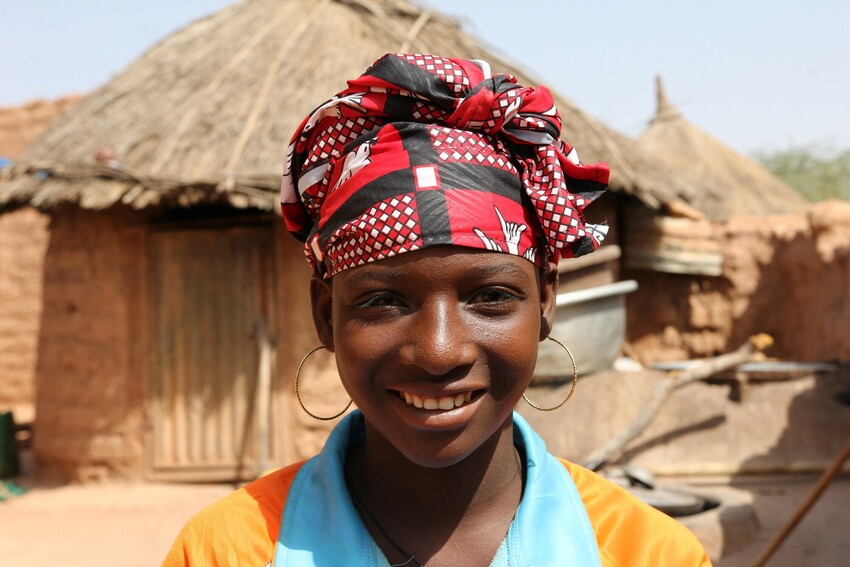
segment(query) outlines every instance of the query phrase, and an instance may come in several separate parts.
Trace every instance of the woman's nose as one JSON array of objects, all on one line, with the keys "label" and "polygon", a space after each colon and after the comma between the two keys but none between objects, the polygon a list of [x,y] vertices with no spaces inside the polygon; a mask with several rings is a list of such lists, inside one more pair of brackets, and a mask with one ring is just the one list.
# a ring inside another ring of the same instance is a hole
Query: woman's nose
[{"label": "woman's nose", "polygon": [[434,376],[442,376],[460,367],[471,365],[476,360],[477,350],[473,339],[474,335],[463,315],[461,307],[450,301],[432,302],[422,307],[401,352],[405,363],[415,366]]}]

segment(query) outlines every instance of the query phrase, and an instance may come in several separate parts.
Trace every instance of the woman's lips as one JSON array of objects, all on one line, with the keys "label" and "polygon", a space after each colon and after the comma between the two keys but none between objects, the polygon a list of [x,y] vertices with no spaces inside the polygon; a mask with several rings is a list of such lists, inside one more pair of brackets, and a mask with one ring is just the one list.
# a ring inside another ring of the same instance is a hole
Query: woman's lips
[{"label": "woman's lips", "polygon": [[401,391],[397,391],[400,398],[408,404],[417,408],[432,411],[446,411],[461,407],[470,402],[475,392],[470,390],[449,395],[436,397],[428,397]]},{"label": "woman's lips", "polygon": [[478,412],[478,407],[485,397],[488,388],[473,388],[451,391],[439,391],[432,388],[430,392],[425,387],[417,390],[389,388],[388,393],[397,400],[397,409],[402,420],[415,429],[426,431],[441,431],[455,430],[466,427]]}]

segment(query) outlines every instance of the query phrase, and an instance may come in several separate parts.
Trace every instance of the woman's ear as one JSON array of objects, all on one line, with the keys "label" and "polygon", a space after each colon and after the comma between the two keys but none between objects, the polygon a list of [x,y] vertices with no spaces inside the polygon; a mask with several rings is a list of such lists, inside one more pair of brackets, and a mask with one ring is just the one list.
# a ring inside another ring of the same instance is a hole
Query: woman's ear
[{"label": "woman's ear", "polygon": [[310,288],[313,320],[319,339],[329,352],[334,352],[333,323],[333,319],[332,315],[333,307],[333,298],[332,281],[322,279],[321,277],[314,274],[310,282]]},{"label": "woman's ear", "polygon": [[553,328],[556,306],[559,277],[557,264],[548,261],[540,274],[540,288],[541,318],[540,333],[539,340],[542,341],[549,335]]}]

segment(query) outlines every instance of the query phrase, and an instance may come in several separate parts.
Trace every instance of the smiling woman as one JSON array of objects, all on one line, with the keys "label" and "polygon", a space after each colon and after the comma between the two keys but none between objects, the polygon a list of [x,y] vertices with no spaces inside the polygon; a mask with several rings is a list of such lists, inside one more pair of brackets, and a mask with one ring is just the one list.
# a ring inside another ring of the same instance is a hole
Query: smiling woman
[{"label": "smiling woman", "polygon": [[554,305],[553,278],[540,279],[532,263],[515,256],[440,246],[393,257],[340,273],[329,283],[314,279],[317,327],[324,343],[335,352],[341,380],[359,409],[366,415],[367,438],[380,437],[393,447],[399,460],[383,472],[393,474],[409,465],[443,469],[484,451],[498,450],[513,458],[514,450],[509,430],[504,429],[534,370],[538,340],[547,334]]},{"label": "smiling woman", "polygon": [[559,139],[561,119],[546,88],[524,88],[508,75],[491,75],[486,62],[397,53],[382,57],[359,78],[308,116],[295,134],[287,156],[282,187],[282,210],[289,230],[302,241],[314,274],[311,285],[314,324],[324,347],[335,354],[340,380],[358,408],[336,426],[320,455],[257,480],[194,517],[179,536],[163,565],[385,566],[709,565],[705,552],[686,529],[590,472],[549,454],[544,443],[513,410],[531,380],[540,343],[552,329],[559,259],[591,252],[599,246],[607,228],[585,224],[582,210],[604,190],[609,175],[606,164],[583,165],[572,147]]}]

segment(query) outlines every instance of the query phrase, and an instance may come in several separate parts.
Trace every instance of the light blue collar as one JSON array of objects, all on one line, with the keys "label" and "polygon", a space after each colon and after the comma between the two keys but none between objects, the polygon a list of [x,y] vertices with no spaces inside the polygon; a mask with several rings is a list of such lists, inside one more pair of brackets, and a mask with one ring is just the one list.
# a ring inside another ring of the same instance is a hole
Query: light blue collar
[{"label": "light blue collar", "polygon": [[[331,433],[321,453],[305,463],[296,475],[287,496],[272,567],[337,567],[341,565],[355,565],[367,567],[387,567],[387,561],[361,521],[349,496],[344,477],[345,455],[352,435],[363,435],[365,418],[356,410],[340,422]],[[514,436],[517,443],[523,445],[526,458],[526,484],[522,500],[506,538],[492,563],[494,567],[539,567],[567,565],[601,567],[595,536],[575,485],[566,468],[546,450],[545,444],[522,417],[514,413]]]}]

